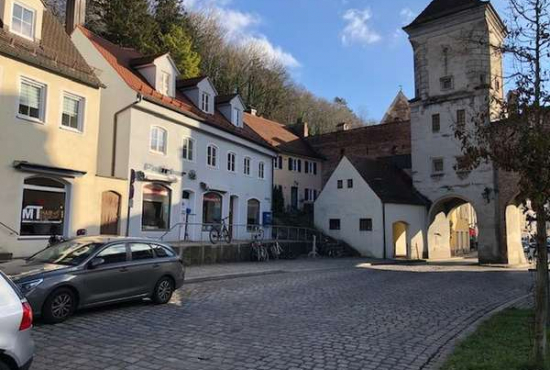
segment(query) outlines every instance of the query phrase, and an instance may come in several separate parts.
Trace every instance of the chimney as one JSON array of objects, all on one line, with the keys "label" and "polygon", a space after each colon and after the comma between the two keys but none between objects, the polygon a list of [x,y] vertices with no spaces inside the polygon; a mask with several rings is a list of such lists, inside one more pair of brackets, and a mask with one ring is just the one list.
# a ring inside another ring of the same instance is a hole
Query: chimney
[{"label": "chimney", "polygon": [[86,0],[67,0],[66,9],[66,31],[70,36],[77,26],[85,24],[86,8]]},{"label": "chimney", "polygon": [[303,125],[303,133],[302,137],[305,138],[309,137],[309,126],[307,122],[304,122]]},{"label": "chimney", "polygon": [[247,111],[252,115],[255,116],[257,116],[257,109],[250,107],[249,107]]},{"label": "chimney", "polygon": [[338,124],[337,123],[337,127],[336,125],[338,131],[346,131],[350,130],[351,126],[349,123],[343,122]]}]

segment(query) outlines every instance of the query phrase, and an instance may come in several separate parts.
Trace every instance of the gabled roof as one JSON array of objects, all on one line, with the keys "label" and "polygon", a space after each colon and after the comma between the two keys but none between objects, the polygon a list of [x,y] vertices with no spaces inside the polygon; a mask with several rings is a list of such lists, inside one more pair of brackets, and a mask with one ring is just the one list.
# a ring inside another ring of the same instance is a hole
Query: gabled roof
[{"label": "gabled roof", "polygon": [[5,56],[53,73],[57,74],[61,76],[92,87],[98,88],[102,86],[101,82],[95,75],[92,69],[86,62],[68,36],[64,28],[49,10],[44,8],[42,28],[42,37],[39,43],[30,41],[15,35],[0,27],[0,54]]},{"label": "gabled roof", "polygon": [[235,135],[264,147],[273,150],[270,145],[255,134],[250,128],[246,127],[241,128],[235,126],[224,117],[217,109],[214,114],[210,115],[203,112],[197,107],[181,92],[177,90],[175,98],[166,96],[156,91],[139,72],[134,69],[131,65],[132,60],[144,57],[134,49],[121,47],[110,42],[93,33],[82,26],[77,26],[81,31],[90,41],[99,52],[130,88],[142,95],[145,100],[164,107],[211,126]]},{"label": "gabled roof", "polygon": [[319,159],[325,159],[311,147],[308,142],[294,133],[284,125],[275,121],[253,115],[249,113],[245,113],[243,120],[252,130],[264,140],[274,147],[282,152]]},{"label": "gabled roof", "polygon": [[433,0],[428,6],[412,23],[405,27],[405,29],[419,25],[433,20],[469,9],[488,4],[490,1],[476,0]]},{"label": "gabled roof", "polygon": [[216,97],[216,104],[219,105],[229,104],[231,101],[237,97],[239,98],[243,107],[247,107],[246,106],[240,95],[241,94],[235,93],[232,94],[222,95]]},{"label": "gabled roof", "polygon": [[370,187],[384,203],[417,205],[426,206],[430,203],[413,187],[411,178],[407,174],[388,163],[378,160],[356,157],[346,157]]}]

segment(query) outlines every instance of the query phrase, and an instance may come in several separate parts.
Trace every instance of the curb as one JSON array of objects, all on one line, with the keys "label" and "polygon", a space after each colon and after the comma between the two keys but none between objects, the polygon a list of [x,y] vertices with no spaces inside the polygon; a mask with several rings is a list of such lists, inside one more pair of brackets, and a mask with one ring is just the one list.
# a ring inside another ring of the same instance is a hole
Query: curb
[{"label": "curb", "polygon": [[476,331],[481,324],[496,314],[499,313],[532,296],[532,294],[528,294],[505,303],[486,313],[477,319],[472,323],[460,331],[456,335],[449,339],[432,355],[429,358],[420,368],[422,370],[439,370],[443,365],[447,359],[452,353],[458,344]]},{"label": "curb", "polygon": [[280,274],[287,273],[283,270],[272,270],[270,271],[256,272],[246,273],[232,274],[204,277],[185,279],[184,284],[191,284],[204,282],[225,280],[241,278],[250,277],[262,276]]}]

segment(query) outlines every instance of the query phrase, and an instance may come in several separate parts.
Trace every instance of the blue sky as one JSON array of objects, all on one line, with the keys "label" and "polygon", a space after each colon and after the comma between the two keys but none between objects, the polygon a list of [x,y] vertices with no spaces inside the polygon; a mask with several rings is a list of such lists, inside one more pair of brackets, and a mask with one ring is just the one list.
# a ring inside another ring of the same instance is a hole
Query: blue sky
[{"label": "blue sky", "polygon": [[[405,95],[411,97],[413,92],[413,64],[411,47],[401,27],[409,22],[427,6],[430,0],[214,0],[185,0],[189,9],[209,8],[217,11],[227,30],[228,38],[234,42],[246,40],[257,43],[275,58],[286,64],[296,82],[303,85],[315,94],[330,99],[339,96],[345,98],[353,109],[359,114],[380,120],[402,85]],[[494,5],[504,13],[504,0],[495,0]]]}]

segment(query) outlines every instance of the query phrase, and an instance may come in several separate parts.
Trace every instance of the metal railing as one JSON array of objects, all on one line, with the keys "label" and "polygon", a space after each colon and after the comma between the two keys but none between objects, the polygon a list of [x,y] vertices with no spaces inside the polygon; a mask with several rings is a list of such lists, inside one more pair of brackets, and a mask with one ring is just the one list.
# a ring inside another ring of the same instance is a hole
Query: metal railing
[{"label": "metal railing", "polygon": [[320,241],[322,234],[320,231],[311,228],[281,225],[275,225],[227,224],[178,223],[160,237],[159,240],[169,242],[186,242],[198,244],[226,244],[227,242],[223,237],[224,232],[220,232],[221,236],[219,241],[212,243],[211,238],[211,230],[214,228],[220,231],[225,227],[232,243],[249,242],[258,239],[266,241],[297,242],[301,241],[306,242],[312,242],[314,237]]},{"label": "metal railing", "polygon": [[19,236],[19,233],[10,227],[5,224],[1,222],[0,221],[0,226],[1,226],[7,230],[8,230],[11,236],[15,235],[18,236]]}]

